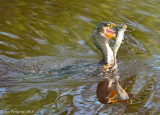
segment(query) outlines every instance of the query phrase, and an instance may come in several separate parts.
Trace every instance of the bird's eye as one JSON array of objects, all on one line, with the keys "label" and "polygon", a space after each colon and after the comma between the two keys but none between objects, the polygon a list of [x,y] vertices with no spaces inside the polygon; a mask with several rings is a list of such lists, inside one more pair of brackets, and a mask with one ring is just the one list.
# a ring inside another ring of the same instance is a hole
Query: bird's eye
[{"label": "bird's eye", "polygon": [[111,25],[112,24],[107,24],[107,27],[110,27]]}]

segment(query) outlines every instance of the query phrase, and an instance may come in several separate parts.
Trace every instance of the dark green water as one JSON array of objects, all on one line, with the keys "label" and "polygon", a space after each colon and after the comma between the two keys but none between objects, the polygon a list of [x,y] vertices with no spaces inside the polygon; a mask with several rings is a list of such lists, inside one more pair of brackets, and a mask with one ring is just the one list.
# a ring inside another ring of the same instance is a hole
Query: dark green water
[{"label": "dark green water", "polygon": [[[86,115],[103,114],[114,115],[123,114],[127,115],[134,114],[156,115],[160,114],[160,84],[159,86],[160,73],[160,9],[159,11],[160,3],[158,0],[83,0],[39,0],[0,0],[0,115],[12,115],[23,114],[46,115],[59,114],[63,115],[67,114],[80,115],[78,114]],[[103,21],[111,21],[118,24],[126,24],[131,32],[125,32],[125,39],[118,53],[118,60],[120,77],[120,82],[123,87],[128,87],[127,92],[135,94],[136,97],[133,101],[132,105],[119,104],[114,106],[112,105],[104,105],[97,101],[96,101],[96,89],[98,82],[98,76],[95,78],[92,77],[92,71],[94,71],[97,66],[96,64],[102,57],[94,45],[91,36],[92,30],[95,25]]]}]

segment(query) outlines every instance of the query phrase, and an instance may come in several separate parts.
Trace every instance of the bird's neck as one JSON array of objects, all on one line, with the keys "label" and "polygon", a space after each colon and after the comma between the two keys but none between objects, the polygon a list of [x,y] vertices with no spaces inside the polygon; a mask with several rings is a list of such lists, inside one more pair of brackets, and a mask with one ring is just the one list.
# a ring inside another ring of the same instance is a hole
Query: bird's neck
[{"label": "bird's neck", "polygon": [[110,48],[108,41],[107,43],[106,41],[105,46],[106,47],[103,53],[103,58],[106,64],[108,65],[112,65],[114,62],[113,52],[111,48],[111,46]]}]

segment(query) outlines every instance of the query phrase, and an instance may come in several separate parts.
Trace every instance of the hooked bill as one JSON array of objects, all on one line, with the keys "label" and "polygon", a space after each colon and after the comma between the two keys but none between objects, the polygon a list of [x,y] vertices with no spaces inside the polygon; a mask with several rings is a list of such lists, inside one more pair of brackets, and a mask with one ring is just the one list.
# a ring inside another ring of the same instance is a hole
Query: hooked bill
[{"label": "hooked bill", "polygon": [[107,37],[107,38],[111,39],[112,37],[116,37],[116,33],[113,29],[112,27],[108,27],[105,29],[105,33]]}]

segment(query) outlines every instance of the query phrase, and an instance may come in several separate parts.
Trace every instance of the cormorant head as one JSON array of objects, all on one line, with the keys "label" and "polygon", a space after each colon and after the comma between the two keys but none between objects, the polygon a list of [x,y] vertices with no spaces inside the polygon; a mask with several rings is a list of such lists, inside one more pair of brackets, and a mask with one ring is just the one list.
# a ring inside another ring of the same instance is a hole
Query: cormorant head
[{"label": "cormorant head", "polygon": [[102,22],[98,24],[94,27],[93,32],[93,37],[95,33],[96,34],[98,35],[99,34],[103,37],[109,39],[114,38],[112,37],[116,37],[116,34],[117,30],[116,32],[116,27],[114,23],[110,22]]}]

